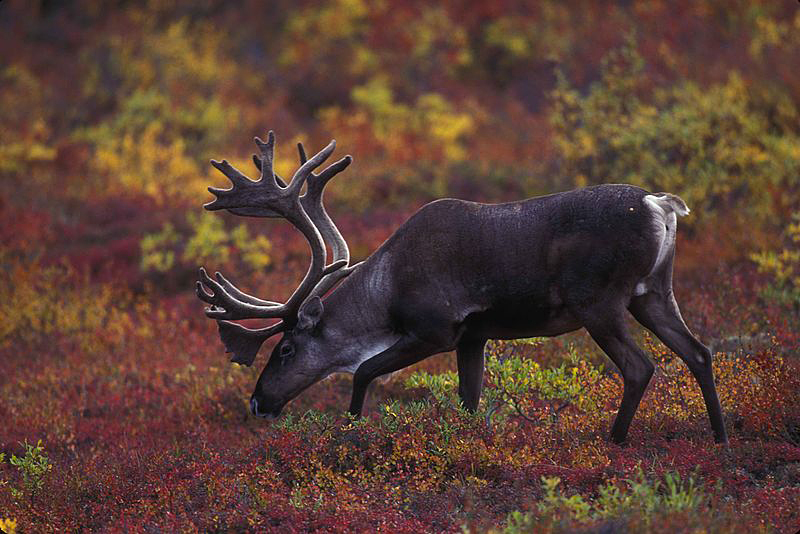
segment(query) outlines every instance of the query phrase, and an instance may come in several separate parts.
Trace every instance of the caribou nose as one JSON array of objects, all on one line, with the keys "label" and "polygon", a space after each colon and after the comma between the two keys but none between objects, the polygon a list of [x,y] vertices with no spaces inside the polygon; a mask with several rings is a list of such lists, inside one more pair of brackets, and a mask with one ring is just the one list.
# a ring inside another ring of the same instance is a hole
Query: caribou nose
[{"label": "caribou nose", "polygon": [[270,399],[261,398],[260,402],[254,394],[250,401],[250,405],[251,413],[257,417],[272,420],[276,419],[279,415],[282,409],[282,405],[275,408],[271,407]]}]

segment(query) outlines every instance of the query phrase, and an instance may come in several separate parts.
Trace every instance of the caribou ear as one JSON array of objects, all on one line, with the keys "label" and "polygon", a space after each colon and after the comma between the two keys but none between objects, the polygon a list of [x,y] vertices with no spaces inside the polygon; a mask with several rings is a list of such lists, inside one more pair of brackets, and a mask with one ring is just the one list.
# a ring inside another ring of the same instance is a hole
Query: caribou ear
[{"label": "caribou ear", "polygon": [[313,296],[305,301],[302,305],[298,313],[298,319],[297,328],[300,330],[311,330],[318,324],[322,316],[324,309],[322,302],[319,296]]}]

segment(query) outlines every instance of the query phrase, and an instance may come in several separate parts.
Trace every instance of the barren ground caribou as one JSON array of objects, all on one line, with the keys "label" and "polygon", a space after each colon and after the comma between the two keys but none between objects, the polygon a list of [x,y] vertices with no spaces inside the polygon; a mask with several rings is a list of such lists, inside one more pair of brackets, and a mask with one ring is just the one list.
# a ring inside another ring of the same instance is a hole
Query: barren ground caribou
[{"label": "barren ground caribou", "polygon": [[[213,279],[201,268],[196,295],[209,305],[205,315],[218,321],[221,339],[236,363],[251,365],[264,340],[281,333],[251,398],[251,412],[260,417],[277,417],[285,404],[313,384],[334,372],[354,372],[350,413],[360,415],[368,385],[377,377],[401,369],[439,352],[456,350],[460,397],[466,410],[476,410],[481,392],[486,340],[559,335],[583,327],[618,367],[624,380],[623,399],[611,431],[611,440],[622,443],[655,366],[633,341],[626,327],[627,311],[685,361],[701,388],[717,443],[727,439],[713,378],[710,351],[693,336],[683,321],[672,291],[672,276],[677,218],[690,212],[683,201],[672,193],[650,193],[631,185],[601,185],[504,204],[484,204],[452,199],[437,200],[422,207],[362,263],[351,265],[347,245],[322,205],[325,184],[352,162],[348,155],[317,174],[313,173],[334,151],[335,141],[308,160],[299,144],[301,165],[288,184],[273,172],[274,133],[269,132],[266,143],[255,138],[261,154],[252,158],[261,172],[259,181],[252,181],[225,161],[211,163],[232,181],[231,189],[208,188],[217,198],[204,206],[209,210],[226,209],[236,215],[285,218],[304,234],[311,248],[311,265],[299,286],[285,303],[263,300],[244,293],[219,273]],[[249,329],[232,321],[250,318],[280,318],[280,322],[261,329]],[[333,252],[332,262],[326,264],[326,242]]]}]

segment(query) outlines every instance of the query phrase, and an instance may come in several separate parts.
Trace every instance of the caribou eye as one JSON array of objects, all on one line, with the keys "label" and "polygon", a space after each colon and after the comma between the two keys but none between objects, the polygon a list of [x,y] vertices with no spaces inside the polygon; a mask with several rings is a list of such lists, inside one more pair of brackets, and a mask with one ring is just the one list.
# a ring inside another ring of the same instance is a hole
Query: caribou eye
[{"label": "caribou eye", "polygon": [[290,344],[286,343],[281,346],[280,353],[279,353],[281,358],[284,359],[290,357],[294,354],[294,347]]}]

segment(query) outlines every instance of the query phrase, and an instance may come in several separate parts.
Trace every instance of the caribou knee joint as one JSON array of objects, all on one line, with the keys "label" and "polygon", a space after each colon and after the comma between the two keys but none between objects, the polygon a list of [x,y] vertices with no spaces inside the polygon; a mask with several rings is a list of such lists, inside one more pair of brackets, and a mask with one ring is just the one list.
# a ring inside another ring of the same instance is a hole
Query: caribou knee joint
[{"label": "caribou knee joint", "polygon": [[643,359],[640,366],[629,370],[624,376],[626,386],[628,386],[637,391],[644,390],[649,383],[655,370],[654,364],[647,359]]}]

